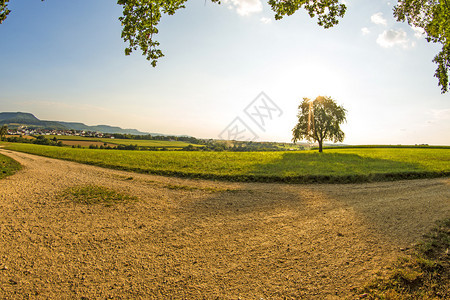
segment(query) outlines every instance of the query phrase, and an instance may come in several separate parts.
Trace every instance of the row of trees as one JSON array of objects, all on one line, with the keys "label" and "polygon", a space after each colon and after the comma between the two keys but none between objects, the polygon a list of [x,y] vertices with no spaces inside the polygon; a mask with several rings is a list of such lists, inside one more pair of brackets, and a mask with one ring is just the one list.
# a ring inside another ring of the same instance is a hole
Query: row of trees
[{"label": "row of trees", "polygon": [[21,136],[11,136],[6,138],[4,137],[1,139],[8,142],[21,143],[29,143],[43,145],[57,146],[62,147],[63,145],[62,141],[58,141],[56,138],[52,139],[49,139],[44,136],[38,136],[34,139],[25,138]]},{"label": "row of trees", "polygon": [[114,133],[116,134],[111,134],[111,136],[117,139],[124,139],[145,140],[151,140],[172,141],[181,141],[194,144],[199,144],[203,143],[203,140],[198,139],[194,137],[188,136],[177,136],[155,135],[138,135],[126,134]]}]

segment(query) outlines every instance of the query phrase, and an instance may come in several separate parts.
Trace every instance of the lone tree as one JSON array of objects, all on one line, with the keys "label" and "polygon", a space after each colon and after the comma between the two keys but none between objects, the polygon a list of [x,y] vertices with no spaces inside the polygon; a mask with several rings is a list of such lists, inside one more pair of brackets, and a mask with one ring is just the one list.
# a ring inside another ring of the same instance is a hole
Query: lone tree
[{"label": "lone tree", "polygon": [[319,152],[323,152],[323,140],[330,140],[334,142],[343,142],[345,134],[340,128],[340,124],[346,121],[346,111],[343,107],[338,105],[331,97],[318,96],[314,101],[304,97],[302,102],[299,106],[298,121],[297,125],[293,129],[293,138],[292,140],[294,143],[299,140],[305,139],[309,141],[317,141],[319,144]]},{"label": "lone tree", "polygon": [[[156,39],[159,23],[163,15],[173,15],[176,11],[185,7],[186,0],[117,0],[117,4],[123,6],[123,15],[119,19],[123,27],[122,38],[129,44],[125,49],[125,54],[129,55],[134,51],[140,51],[155,67],[158,60],[164,55],[159,47],[160,43]],[[398,0],[394,10],[394,17],[400,22],[406,22],[412,26],[424,29],[426,41],[442,45],[442,49],[432,61],[438,65],[434,75],[437,79],[442,93],[447,92],[450,86],[448,78],[450,67],[450,7],[449,0]],[[317,16],[317,23],[327,29],[337,24],[340,18],[344,17],[347,8],[344,0],[265,0],[272,9],[276,20],[293,14],[303,8],[312,18]],[[0,0],[0,24],[5,20],[10,12],[8,5],[9,0]],[[211,0],[211,2],[220,4],[221,0]]]}]

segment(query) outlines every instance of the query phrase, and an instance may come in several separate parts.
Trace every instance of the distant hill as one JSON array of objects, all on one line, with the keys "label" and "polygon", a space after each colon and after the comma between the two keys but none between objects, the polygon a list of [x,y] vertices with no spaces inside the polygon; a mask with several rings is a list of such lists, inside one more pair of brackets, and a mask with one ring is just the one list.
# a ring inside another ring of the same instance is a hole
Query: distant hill
[{"label": "distant hill", "polygon": [[63,130],[68,129],[63,125],[54,121],[48,121],[40,120],[30,113],[16,112],[2,112],[0,115],[0,125],[23,125],[32,126],[40,128],[59,130]]},{"label": "distant hill", "polygon": [[15,112],[1,112],[0,115],[0,121],[18,120],[23,121],[29,121],[33,122],[40,121],[40,120],[36,118],[33,114],[29,113]]},{"label": "distant hill", "polygon": [[119,127],[106,125],[99,125],[91,126],[80,123],[74,122],[52,121],[41,120],[36,117],[31,113],[17,112],[0,112],[0,125],[7,125],[11,127],[23,126],[34,127],[51,130],[70,130],[89,131],[107,133],[131,134],[136,135],[146,135],[150,134],[154,136],[163,136],[163,134],[155,133],[142,132],[135,129],[123,129]]}]

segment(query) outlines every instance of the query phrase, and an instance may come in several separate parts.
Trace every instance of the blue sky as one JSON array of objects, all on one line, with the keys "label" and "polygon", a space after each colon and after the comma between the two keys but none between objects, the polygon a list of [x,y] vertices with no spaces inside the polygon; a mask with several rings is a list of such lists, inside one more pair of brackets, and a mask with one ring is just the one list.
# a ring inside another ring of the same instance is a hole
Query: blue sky
[{"label": "blue sky", "polygon": [[[186,8],[178,11],[174,16],[163,16],[158,37],[165,55],[154,69],[138,52],[125,57],[120,24],[121,7],[113,1],[71,1],[67,0],[25,1],[12,0],[10,6],[12,12],[0,28],[0,58],[0,111],[27,111],[42,119],[83,122],[90,125],[105,124],[169,134],[186,134],[204,138],[216,138],[237,116],[255,132],[261,141],[290,141],[292,129],[296,122],[297,107],[303,97],[314,98],[320,95],[330,96],[348,110],[348,121],[343,127],[346,137],[344,144],[417,144],[421,143],[450,145],[450,94],[442,95],[433,76],[435,67],[431,60],[439,50],[439,46],[427,43],[418,31],[394,20],[392,14],[393,1],[346,1],[348,8],[346,16],[333,28],[325,30],[302,11],[276,22],[267,3],[256,0],[228,0],[219,5],[205,1],[189,1]],[[261,131],[243,111],[263,90],[282,111],[282,115],[273,117]]]}]

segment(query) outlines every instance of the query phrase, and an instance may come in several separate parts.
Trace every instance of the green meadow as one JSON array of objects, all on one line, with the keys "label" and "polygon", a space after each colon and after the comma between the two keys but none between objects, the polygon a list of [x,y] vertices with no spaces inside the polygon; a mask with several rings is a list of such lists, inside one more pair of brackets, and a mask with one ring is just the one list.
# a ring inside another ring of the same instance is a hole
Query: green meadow
[{"label": "green meadow", "polygon": [[365,148],[327,149],[321,154],[316,151],[249,152],[229,152],[143,151],[87,149],[48,146],[29,144],[10,143],[4,145],[7,149],[105,167],[130,171],[163,175],[210,179],[220,179],[236,181],[285,182],[301,183],[320,182],[340,183],[420,178],[450,176],[450,148],[444,149],[402,148]]},{"label": "green meadow", "polygon": [[22,167],[21,166],[19,163],[12,159],[6,156],[2,155],[0,155],[0,179],[13,174],[18,170]]}]

